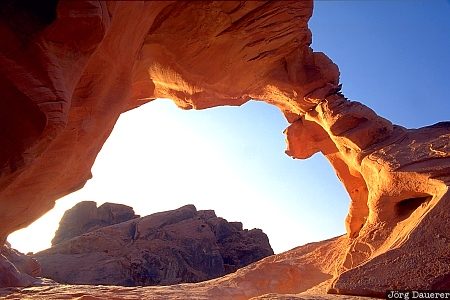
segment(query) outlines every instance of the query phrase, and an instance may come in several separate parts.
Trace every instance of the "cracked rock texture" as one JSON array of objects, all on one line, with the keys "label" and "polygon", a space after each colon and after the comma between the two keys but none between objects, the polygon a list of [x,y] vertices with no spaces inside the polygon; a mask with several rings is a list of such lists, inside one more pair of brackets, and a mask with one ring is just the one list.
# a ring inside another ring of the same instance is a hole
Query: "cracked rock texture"
[{"label": "cracked rock texture", "polygon": [[[329,252],[336,259],[320,280],[309,281],[308,276],[296,276],[306,268],[303,260],[281,263],[287,256],[277,256],[279,269],[268,268],[268,258],[247,268],[251,273],[238,272],[210,283],[216,291],[230,291],[237,298],[272,293],[294,293],[319,286],[328,292],[381,296],[386,289],[415,289],[450,288],[449,240],[450,124],[445,122],[418,129],[408,129],[391,123],[361,103],[347,100],[340,92],[338,67],[322,53],[315,52],[310,48],[311,36],[307,23],[312,13],[312,1],[304,1],[118,2],[86,1],[61,1],[56,4],[35,5],[39,10],[9,0],[0,5],[0,36],[0,129],[0,238],[4,240],[8,234],[27,225],[52,208],[56,199],[81,187],[91,177],[90,168],[120,114],[159,97],[168,97],[183,109],[201,109],[223,105],[240,105],[253,98],[279,107],[291,124],[286,130],[287,154],[303,160],[318,152],[326,156],[348,192],[351,202],[346,222],[348,235],[329,245]],[[242,289],[230,283],[235,279],[247,287]]]},{"label": "cracked rock texture", "polygon": [[[154,214],[140,218],[136,218],[113,225],[105,225],[95,230],[90,229],[78,236],[60,242],[48,249],[32,255],[42,266],[42,276],[61,283],[80,284],[96,284],[134,286],[151,285],[167,285],[188,282],[197,282],[219,277],[273,254],[268,238],[260,229],[244,230],[241,222],[229,222],[216,216],[213,210],[197,210],[192,204],[178,209]],[[62,225],[67,224],[65,218],[69,220],[87,207],[95,206],[95,202],[87,201],[78,204],[66,213],[61,222]],[[120,205],[108,203],[98,207],[99,212],[105,207],[112,207]]]}]

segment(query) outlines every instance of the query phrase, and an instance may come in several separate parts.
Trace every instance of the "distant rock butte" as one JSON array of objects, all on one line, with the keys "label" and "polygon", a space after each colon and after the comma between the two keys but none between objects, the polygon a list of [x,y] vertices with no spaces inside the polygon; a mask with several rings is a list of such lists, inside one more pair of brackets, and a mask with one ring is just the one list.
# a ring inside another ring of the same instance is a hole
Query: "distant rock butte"
[{"label": "distant rock butte", "polygon": [[[99,207],[97,211],[114,208],[123,207],[118,211],[127,212],[130,220],[112,225],[105,223],[96,226],[97,230],[87,227],[85,232],[79,231],[79,235],[66,240],[62,240],[48,249],[32,256],[39,261],[42,268],[42,275],[61,283],[82,284],[97,284],[135,286],[140,285],[167,285],[188,282],[197,282],[219,277],[273,254],[268,238],[260,229],[244,230],[240,222],[229,222],[216,216],[213,210],[197,211],[193,205],[188,205],[175,210],[157,213],[141,218],[134,218],[134,211],[129,207],[108,203]],[[58,232],[64,232],[65,226],[77,216],[81,224],[99,224],[97,215],[90,213],[96,210],[95,202],[88,201],[77,204],[64,215]]]},{"label": "distant rock butte", "polygon": [[133,208],[125,205],[112,203],[105,203],[98,207],[95,201],[81,201],[72,208],[66,211],[60,222],[59,226],[52,241],[52,245],[53,245],[99,228],[127,221],[139,217],[139,215],[135,215]]},{"label": "distant rock butte", "polygon": [[[170,98],[182,109],[201,109],[224,105],[240,105],[253,98],[277,106],[291,123],[285,132],[287,139],[287,155],[304,160],[319,151],[326,156],[351,197],[350,208],[346,219],[347,235],[327,245],[328,255],[334,259],[332,268],[317,256],[308,256],[309,261],[291,258],[295,251],[279,257],[275,267],[268,258],[247,267],[248,272],[238,272],[210,282],[191,286],[186,292],[204,288],[233,295],[234,299],[271,293],[293,293],[318,287],[333,293],[382,296],[387,289],[417,289],[450,288],[449,240],[450,214],[450,123],[444,122],[418,129],[407,129],[389,122],[361,103],[347,100],[340,92],[338,68],[325,54],[311,50],[311,33],[307,25],[312,13],[313,1],[146,1],[63,1],[24,5],[13,0],[0,3],[0,96],[0,226],[0,242],[5,242],[8,234],[31,223],[53,207],[56,199],[82,187],[91,176],[91,166],[121,113],[158,98]],[[312,264],[324,275],[312,281],[302,272]],[[6,278],[15,272],[5,268],[1,275]],[[28,285],[28,281],[18,280],[13,285]],[[2,265],[12,264],[2,255]]]}]

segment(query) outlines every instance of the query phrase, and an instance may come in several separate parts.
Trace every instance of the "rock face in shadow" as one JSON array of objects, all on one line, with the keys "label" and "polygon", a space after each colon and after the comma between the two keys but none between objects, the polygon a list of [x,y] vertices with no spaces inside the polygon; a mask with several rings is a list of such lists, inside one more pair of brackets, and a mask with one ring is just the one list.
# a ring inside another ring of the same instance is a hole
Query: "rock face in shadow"
[{"label": "rock face in shadow", "polygon": [[[0,4],[0,32],[0,164],[0,245],[5,241],[8,234],[28,225],[53,207],[56,199],[82,187],[90,177],[92,164],[120,114],[160,97],[172,99],[182,109],[201,109],[223,105],[240,105],[254,98],[279,107],[290,123],[286,131],[288,155],[302,160],[319,152],[325,155],[349,194],[351,204],[346,220],[347,234],[336,247],[331,247],[336,266],[328,273],[333,279],[314,284],[326,285],[330,292],[379,296],[389,289],[428,289],[445,286],[450,274],[450,253],[448,229],[450,225],[450,127],[448,121],[417,129],[408,129],[391,123],[361,103],[349,100],[340,93],[339,69],[326,55],[311,49],[311,35],[307,23],[312,13],[313,1],[128,1],[63,1],[43,6],[38,10],[13,0]],[[245,287],[256,294],[267,290],[260,276],[272,276],[261,264],[257,264],[259,275],[213,283],[227,288],[235,287],[236,295],[248,295],[232,282],[246,279]],[[268,292],[285,292],[298,285],[283,286],[273,282]],[[290,275],[279,272],[277,282],[285,282]],[[305,262],[298,261],[292,268],[303,269]],[[294,276],[299,282],[306,279]]]},{"label": "rock face in shadow", "polygon": [[0,286],[27,286],[32,284],[37,281],[35,277],[41,276],[41,269],[39,263],[34,259],[14,249],[7,242],[4,246],[0,247]]},{"label": "rock face in shadow", "polygon": [[[260,229],[244,230],[239,222],[229,222],[216,216],[212,210],[199,211],[191,204],[175,210],[158,213],[140,218],[136,218],[113,225],[98,225],[96,230],[89,229],[84,233],[70,239],[62,240],[50,248],[34,255],[41,265],[43,276],[62,283],[81,284],[98,284],[131,286],[144,285],[168,285],[187,282],[197,282],[219,277],[273,254],[268,238]],[[95,202],[81,202],[66,213],[61,222],[64,227],[75,215],[88,216],[86,220],[80,219],[80,223],[90,223],[89,214],[78,213],[95,210]],[[118,207],[118,205],[108,203],[105,207]],[[97,209],[102,210],[103,205]],[[126,211],[131,212],[129,207]]]},{"label": "rock face in shadow", "polygon": [[95,201],[81,201],[72,208],[66,211],[60,222],[59,226],[52,241],[52,245],[56,244],[99,228],[115,224],[130,220],[139,217],[139,215],[135,215],[133,208],[125,205],[112,203],[105,203],[98,207]]}]

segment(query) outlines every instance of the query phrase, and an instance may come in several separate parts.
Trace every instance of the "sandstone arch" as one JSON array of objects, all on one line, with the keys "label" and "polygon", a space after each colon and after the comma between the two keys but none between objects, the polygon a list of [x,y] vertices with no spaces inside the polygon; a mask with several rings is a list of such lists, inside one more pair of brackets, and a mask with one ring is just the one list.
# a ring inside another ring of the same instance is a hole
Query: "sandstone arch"
[{"label": "sandstone arch", "polygon": [[[419,129],[408,129],[392,124],[361,103],[349,101],[339,91],[339,72],[336,65],[322,53],[315,52],[310,48],[311,34],[307,26],[312,10],[312,1],[255,2],[132,2],[61,1],[56,8],[56,19],[48,19],[49,13],[29,18],[25,31],[18,33],[13,28],[22,25],[22,8],[12,6],[12,18],[0,20],[1,34],[6,42],[2,43],[0,59],[2,124],[1,141],[5,146],[0,153],[0,214],[1,218],[0,237],[4,242],[9,233],[27,225],[53,207],[55,199],[81,187],[90,177],[90,168],[120,114],[159,97],[171,98],[183,109],[201,109],[221,105],[240,105],[251,99],[260,99],[281,109],[291,124],[286,131],[288,145],[287,154],[297,158],[306,158],[319,151],[327,157],[349,193],[352,202],[346,222],[348,235],[332,242],[327,251],[338,258],[333,265],[327,265],[327,280],[333,277],[332,292],[356,294],[379,294],[387,288],[428,288],[441,283],[435,280],[450,273],[446,232],[448,222],[448,187],[450,180],[450,124],[445,122]],[[423,266],[420,277],[406,272],[414,263]],[[292,292],[291,287],[274,287],[274,292]]]}]

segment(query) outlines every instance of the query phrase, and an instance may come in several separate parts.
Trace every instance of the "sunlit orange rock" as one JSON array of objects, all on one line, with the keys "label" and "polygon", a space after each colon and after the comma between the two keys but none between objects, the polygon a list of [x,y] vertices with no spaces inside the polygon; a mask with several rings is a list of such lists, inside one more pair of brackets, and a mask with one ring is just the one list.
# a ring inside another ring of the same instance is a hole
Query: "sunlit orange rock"
[{"label": "sunlit orange rock", "polygon": [[[188,2],[119,2],[61,1],[57,6],[47,5],[36,8],[2,3],[0,58],[0,175],[0,238],[4,241],[8,234],[27,225],[52,208],[56,199],[81,187],[90,177],[90,168],[120,114],[159,97],[169,97],[183,109],[200,109],[222,105],[240,105],[253,98],[277,106],[291,123],[286,132],[289,156],[304,159],[320,151],[327,157],[349,194],[352,203],[346,220],[347,236],[340,238],[340,244],[331,247],[336,266],[323,281],[306,284],[310,288],[325,284],[330,292],[380,296],[387,288],[414,289],[449,288],[450,267],[448,242],[450,163],[450,123],[442,123],[419,129],[407,129],[390,123],[362,104],[350,101],[339,93],[339,69],[323,54],[310,49],[311,35],[306,24],[312,13],[312,1]],[[285,271],[275,274],[265,260],[250,268],[255,277],[234,273],[243,285],[254,288],[253,297],[267,292],[292,293],[284,284],[290,277],[297,286],[305,284],[305,276],[288,277]],[[212,283],[218,291],[229,283],[233,294],[232,275]],[[304,262],[297,261],[291,265],[293,274],[305,266]],[[279,284],[266,284],[267,275]]]}]

